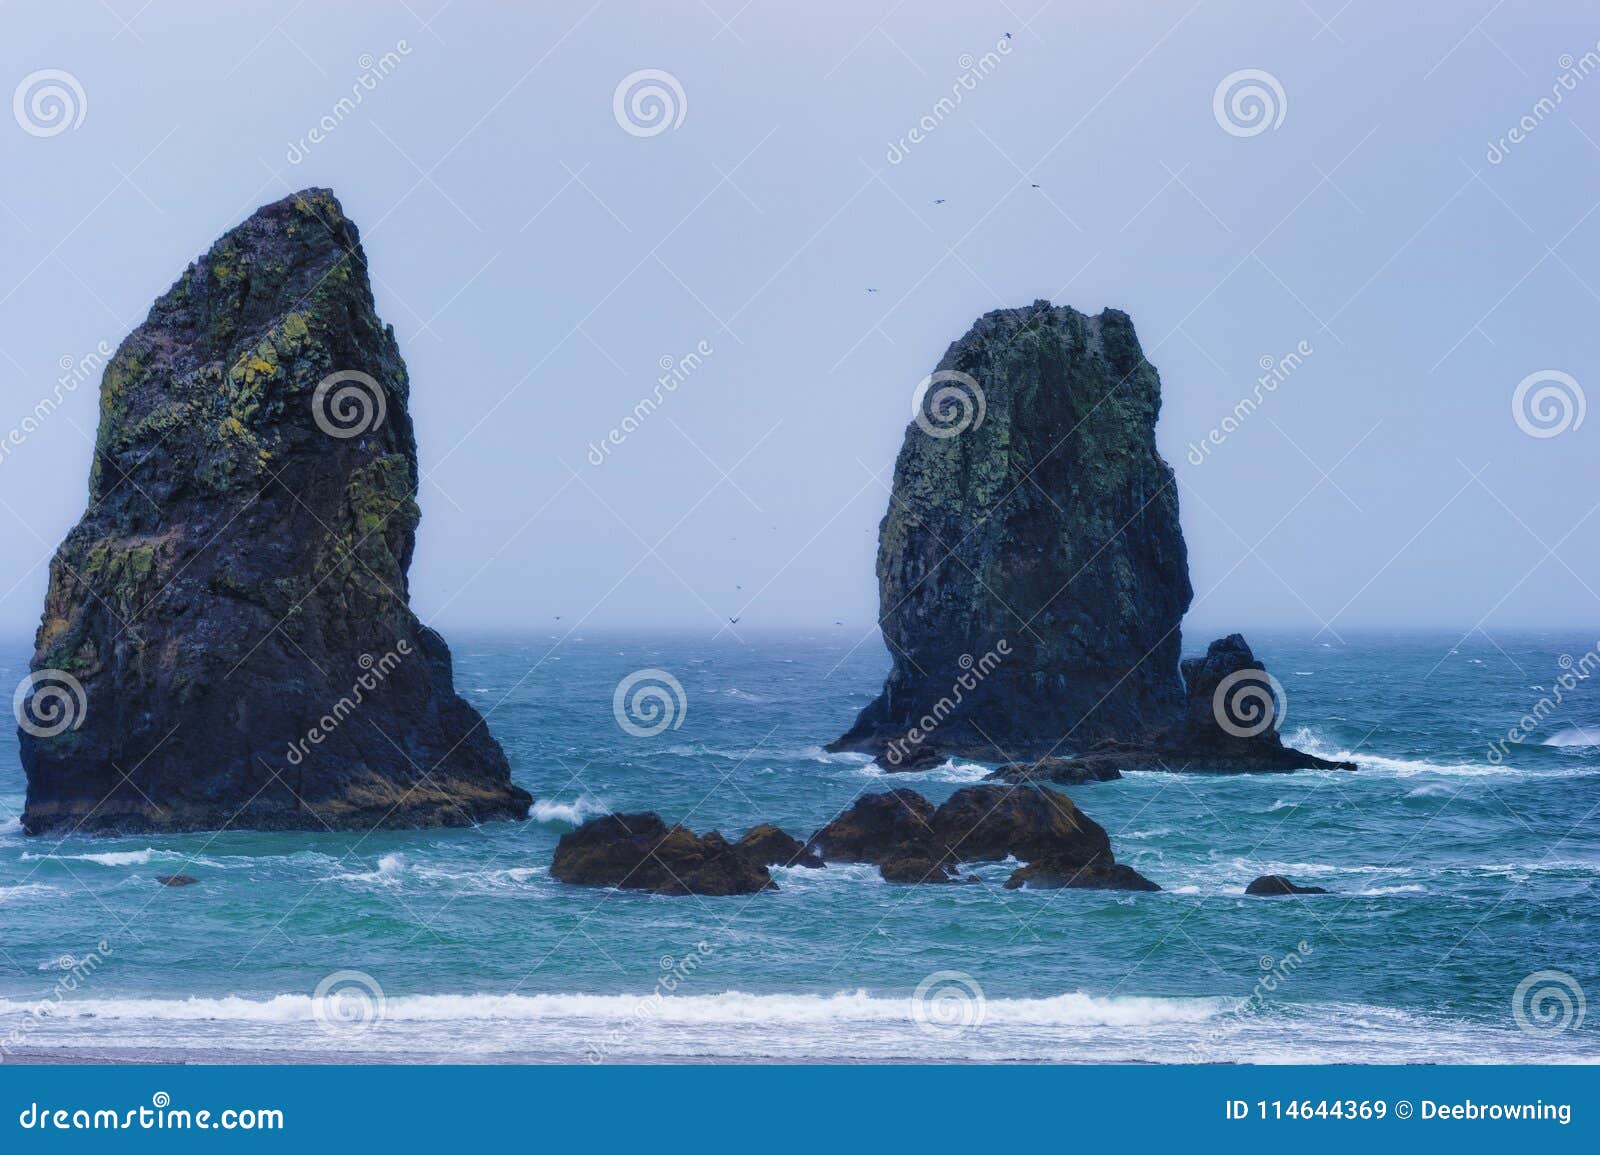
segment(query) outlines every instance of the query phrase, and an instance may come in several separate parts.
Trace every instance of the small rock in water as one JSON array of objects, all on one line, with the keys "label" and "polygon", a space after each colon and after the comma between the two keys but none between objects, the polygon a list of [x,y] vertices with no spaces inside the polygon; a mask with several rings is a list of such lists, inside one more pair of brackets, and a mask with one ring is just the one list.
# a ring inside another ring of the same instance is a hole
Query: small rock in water
[{"label": "small rock in water", "polygon": [[551,877],[569,884],[640,890],[663,895],[742,895],[776,888],[766,867],[714,830],[700,836],[679,825],[669,826],[655,813],[614,814],[589,820],[560,838],[551,867]]},{"label": "small rock in water", "polygon": [[199,880],[194,877],[186,875],[165,875],[156,877],[157,882],[168,887],[184,887],[197,884]]},{"label": "small rock in water", "polygon": [[1326,894],[1330,892],[1323,888],[1298,886],[1284,876],[1276,875],[1267,875],[1256,878],[1246,888],[1246,895],[1269,896],[1277,896],[1299,894]]}]

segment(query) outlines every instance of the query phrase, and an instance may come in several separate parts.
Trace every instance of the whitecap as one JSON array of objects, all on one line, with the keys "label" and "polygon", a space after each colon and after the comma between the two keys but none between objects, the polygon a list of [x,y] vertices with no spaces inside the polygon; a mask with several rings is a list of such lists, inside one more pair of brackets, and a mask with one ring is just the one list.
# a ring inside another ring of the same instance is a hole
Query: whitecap
[{"label": "whitecap", "polygon": [[865,765],[873,761],[873,756],[865,753],[850,751],[829,752],[819,745],[813,745],[800,749],[794,757],[825,763],[833,763],[855,765]]},{"label": "whitecap", "polygon": [[887,778],[968,784],[982,781],[988,777],[991,768],[975,763],[961,762],[952,757],[939,766],[923,770],[890,772],[882,769],[873,761],[861,767],[861,773],[871,778]]},{"label": "whitecap", "polygon": [[11,886],[0,885],[0,903],[6,902],[18,896],[29,894],[56,893],[58,888],[39,883],[25,883]]},{"label": "whitecap", "polygon": [[26,851],[20,856],[23,861],[67,860],[88,862],[109,867],[115,867],[148,864],[159,852],[151,848],[136,851],[127,851],[80,854],[36,854]]},{"label": "whitecap", "polygon": [[1600,746],[1600,727],[1572,726],[1558,732],[1543,741],[1542,745],[1554,747],[1585,747]]},{"label": "whitecap", "polygon": [[581,798],[571,803],[553,801],[536,801],[531,808],[531,817],[539,823],[558,822],[574,826],[581,825],[586,819],[610,812],[604,804]]},{"label": "whitecap", "polygon": [[[667,1024],[797,1026],[821,1023],[908,1023],[912,1014],[908,995],[875,995],[861,989],[830,994],[754,994],[730,989],[717,994],[655,997],[652,992],[616,995],[576,994],[416,994],[385,997],[383,1011],[384,1022],[534,1021],[560,1018],[615,1023],[635,1020],[643,999],[651,1002],[650,1020]],[[1158,1024],[1204,1022],[1239,1008],[1243,1000],[1231,997],[1094,996],[1080,991],[1039,998],[990,998],[985,1001],[985,1021],[1005,1025],[1137,1027]],[[315,1011],[311,995],[280,994],[256,999],[235,996],[174,999],[73,999],[52,1010],[52,1019],[260,1022],[313,1022]],[[27,1013],[32,1005],[0,998],[0,1015]]]}]

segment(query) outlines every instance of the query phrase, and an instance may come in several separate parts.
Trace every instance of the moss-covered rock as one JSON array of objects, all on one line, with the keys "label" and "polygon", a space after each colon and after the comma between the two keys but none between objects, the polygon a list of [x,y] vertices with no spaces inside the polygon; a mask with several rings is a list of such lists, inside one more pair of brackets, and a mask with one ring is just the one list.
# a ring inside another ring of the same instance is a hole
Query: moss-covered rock
[{"label": "moss-covered rock", "polygon": [[[454,692],[448,648],[408,607],[407,577],[418,523],[416,447],[408,411],[409,379],[392,331],[376,316],[359,235],[329,191],[314,188],[265,207],[213,245],[155,305],[105,368],[89,507],[54,557],[32,668],[63,671],[83,686],[79,725],[54,734],[20,734],[29,790],[22,824],[27,831],[436,826],[525,816],[531,798],[511,783],[507,761],[476,711]],[[384,416],[352,432],[318,418],[318,383],[343,370],[364,373],[379,392]]]},{"label": "moss-covered rock", "polygon": [[1179,625],[1192,596],[1173,471],[1157,452],[1154,431],[1160,405],[1160,378],[1144,357],[1128,316],[1112,309],[1093,317],[1042,302],[987,314],[942,357],[901,447],[878,553],[881,624],[894,663],[882,693],[833,747],[883,753],[894,741],[998,762],[1074,750],[1105,736],[1134,734],[1170,723],[1183,710]]}]

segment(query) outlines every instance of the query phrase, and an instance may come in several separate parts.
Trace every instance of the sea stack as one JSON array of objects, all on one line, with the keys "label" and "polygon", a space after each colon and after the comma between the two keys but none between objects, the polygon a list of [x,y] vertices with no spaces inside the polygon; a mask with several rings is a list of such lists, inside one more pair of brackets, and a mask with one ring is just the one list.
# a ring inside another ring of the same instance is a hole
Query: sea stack
[{"label": "sea stack", "polygon": [[944,356],[922,386],[897,460],[889,509],[881,524],[878,562],[880,621],[893,663],[882,693],[831,748],[873,752],[886,770],[928,745],[946,753],[1003,762],[1078,750],[1106,737],[1127,738],[1162,728],[1183,714],[1186,696],[1179,673],[1180,623],[1192,596],[1173,471],[1156,449],[1155,427],[1161,404],[1159,375],[1144,357],[1129,316],[1110,308],[1093,317],[1040,300],[1031,306],[986,313]]},{"label": "sea stack", "polygon": [[262,208],[191,265],[122,344],[104,372],[88,509],[54,556],[31,675],[15,698],[28,794],[22,822],[26,832],[370,828],[455,825],[525,817],[531,796],[511,783],[508,762],[479,715],[453,688],[449,649],[409,608],[407,578],[419,516],[417,455],[408,405],[410,382],[392,330],[377,318],[358,232],[330,191],[312,188]]}]

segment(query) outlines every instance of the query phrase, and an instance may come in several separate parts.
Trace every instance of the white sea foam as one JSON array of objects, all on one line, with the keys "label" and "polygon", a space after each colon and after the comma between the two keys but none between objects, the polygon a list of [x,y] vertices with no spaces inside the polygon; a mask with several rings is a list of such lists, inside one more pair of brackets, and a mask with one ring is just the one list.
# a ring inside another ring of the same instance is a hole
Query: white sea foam
[{"label": "white sea foam", "polygon": [[[1286,743],[1316,756],[1331,760],[1355,762],[1361,773],[1370,776],[1384,775],[1402,778],[1420,775],[1447,777],[1533,779],[1557,779],[1600,775],[1600,767],[1582,767],[1567,769],[1531,769],[1475,762],[1455,762],[1443,763],[1417,759],[1406,759],[1383,756],[1364,749],[1357,751],[1332,748],[1307,729],[1302,728],[1286,739]],[[1311,775],[1347,777],[1346,771],[1304,771]]]},{"label": "white sea foam", "polygon": [[797,867],[769,867],[775,880],[779,883],[780,891],[804,891],[860,884],[886,885],[877,865],[869,863],[831,862],[822,868]]},{"label": "white sea foam", "polygon": [[541,823],[552,822],[559,822],[577,826],[589,818],[610,812],[604,804],[585,799],[580,799],[571,803],[552,801],[536,801],[532,806],[531,815],[534,820]]},{"label": "white sea foam", "polygon": [[1600,746],[1600,728],[1579,726],[1566,728],[1544,740],[1543,745],[1554,747],[1585,747]]},{"label": "white sea foam", "polygon": [[966,784],[979,782],[987,778],[991,768],[976,763],[959,761],[951,757],[939,766],[917,771],[885,771],[873,763],[863,765],[860,770],[865,776],[877,779],[903,779],[912,781],[961,783]]},{"label": "white sea foam", "polygon": [[[753,994],[737,991],[706,995],[665,997],[654,1003],[651,1018],[657,1023],[794,1025],[825,1023],[910,1022],[911,998],[877,995],[858,990],[829,994]],[[648,993],[620,995],[564,994],[390,995],[384,1002],[383,1019],[390,1022],[531,1021],[551,1019],[610,1021],[633,1020]],[[1236,1008],[1241,1000],[1224,997],[1163,998],[1136,996],[1096,996],[1075,992],[1046,998],[985,1000],[986,1022],[1018,1025],[1135,1027],[1155,1024],[1203,1022]],[[313,998],[304,994],[281,994],[260,1000],[238,997],[167,999],[73,999],[52,1011],[53,1017],[108,1020],[312,1022]],[[32,1004],[0,998],[0,1017],[28,1012]]]},{"label": "white sea foam", "polygon": [[[1561,1062],[1594,1061],[1600,1043],[1575,1032],[1558,1047],[1505,1026],[1357,1004],[1269,1005],[1256,1015],[1232,1015],[1242,1000],[1230,997],[1095,996],[1080,992],[1030,999],[986,998],[981,1022],[950,1036],[931,1035],[915,1023],[910,998],[845,990],[832,994],[755,994],[727,991],[702,995],[389,995],[370,1030],[330,1034],[316,1023],[311,996],[300,993],[253,999],[234,997],[167,1000],[73,998],[62,1002],[46,1020],[27,1019],[32,1048],[123,1049],[154,1056],[235,1052],[279,1054],[289,1062],[304,1054],[384,1055],[408,1062],[418,1054],[460,1061],[521,1056],[550,1058],[783,1060],[1117,1062]],[[0,1030],[27,1015],[33,1004],[0,999]]]},{"label": "white sea foam", "polygon": [[335,881],[390,888],[405,886],[411,884],[436,885],[448,890],[459,890],[475,887],[488,891],[502,891],[523,886],[531,880],[548,874],[548,866],[535,866],[498,869],[449,869],[424,863],[411,862],[398,852],[381,856],[374,870],[345,872],[333,876]]},{"label": "white sea foam", "polygon": [[79,854],[39,854],[25,852],[19,857],[24,861],[61,860],[89,862],[109,867],[117,867],[149,864],[159,852],[150,847],[142,850]]},{"label": "white sea foam", "polygon": [[812,745],[801,749],[795,756],[799,758],[819,762],[852,765],[865,765],[873,761],[873,757],[869,754],[851,751],[829,752],[819,745]]},{"label": "white sea foam", "polygon": [[56,888],[40,883],[25,883],[11,886],[0,885],[0,903],[4,903],[24,895],[34,894],[55,893]]}]

